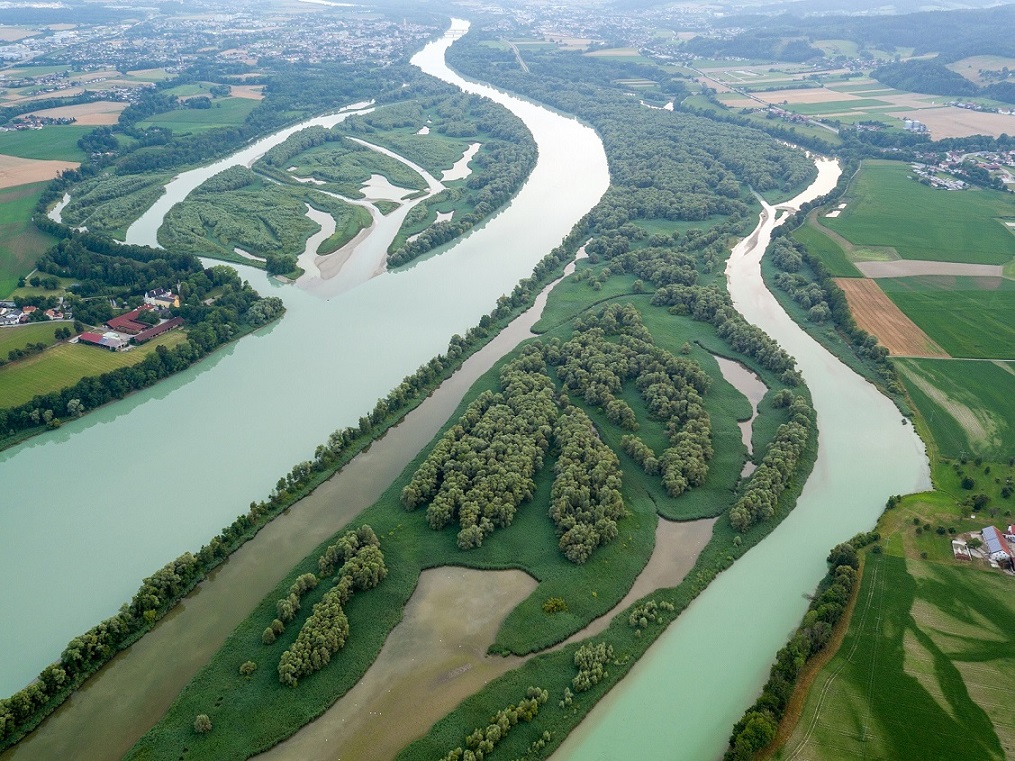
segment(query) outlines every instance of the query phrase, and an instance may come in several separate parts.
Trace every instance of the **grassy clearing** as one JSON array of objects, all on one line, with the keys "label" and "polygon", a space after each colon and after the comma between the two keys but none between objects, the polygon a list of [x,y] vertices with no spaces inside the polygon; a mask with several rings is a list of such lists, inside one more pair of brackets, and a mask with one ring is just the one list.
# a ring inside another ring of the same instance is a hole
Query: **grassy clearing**
[{"label": "grassy clearing", "polygon": [[948,457],[958,457],[962,452],[990,458],[1015,456],[1015,369],[1009,364],[1002,366],[991,362],[920,359],[900,359],[896,363],[909,394],[924,420],[941,454]]},{"label": "grassy clearing", "polygon": [[94,127],[73,125],[56,125],[37,130],[26,130],[0,133],[0,153],[30,159],[76,161],[83,161],[88,157],[77,145],[77,141],[86,134],[92,131]]},{"label": "grassy clearing", "polygon": [[911,179],[908,165],[898,162],[866,161],[846,197],[847,207],[838,218],[822,218],[821,223],[844,237],[856,246],[893,246],[902,258],[992,264],[1004,264],[1012,259],[1010,234],[996,219],[1015,214],[1015,202],[1005,193],[985,190],[950,192],[932,189]]},{"label": "grassy clearing", "polygon": [[812,254],[818,256],[834,277],[859,277],[863,276],[848,258],[846,253],[840,245],[825,233],[816,220],[817,209],[808,216],[807,223],[793,232],[792,236],[794,240],[805,245]]},{"label": "grassy clearing", "polygon": [[196,134],[220,127],[236,126],[242,124],[250,112],[259,105],[258,101],[246,98],[228,97],[214,100],[210,109],[184,108],[156,115],[151,118],[139,123],[139,127],[157,126],[171,129],[175,135]]},{"label": "grassy clearing", "polygon": [[[500,530],[479,548],[466,553],[456,547],[454,526],[440,532],[430,531],[421,512],[405,513],[398,494],[428,452],[427,447],[375,504],[355,519],[355,525],[369,523],[378,534],[389,570],[388,578],[372,592],[354,597],[347,609],[352,636],[333,664],[301,682],[295,690],[280,686],[275,668],[280,654],[293,641],[299,627],[292,623],[273,646],[261,645],[261,633],[275,615],[275,602],[299,574],[316,570],[316,560],[327,543],[301,562],[237,629],[207,667],[185,689],[161,722],[139,742],[128,757],[138,759],[177,757],[186,746],[188,758],[244,757],[277,741],[316,716],[354,684],[376,656],[389,630],[397,623],[422,569],[449,564],[491,569],[522,568],[539,580],[540,586],[507,617],[491,650],[530,653],[558,642],[608,610],[622,598],[652,552],[657,515],[665,502],[682,503],[693,491],[671,501],[623,454],[624,497],[631,515],[620,522],[618,540],[599,549],[583,567],[566,562],[557,547],[557,537],[546,513],[555,457],[552,452],[537,478],[535,499],[520,508],[510,528]],[[714,378],[708,401],[717,435],[740,437],[733,418],[747,416],[747,402],[721,380],[717,365],[702,348],[695,348],[693,355]],[[648,296],[626,296],[637,305],[660,345],[677,352],[685,339],[696,335],[720,345],[708,326],[700,326],[648,305]],[[729,472],[743,464],[743,447],[732,447],[734,454],[729,463],[716,462],[709,474],[726,485],[717,488],[707,509],[713,515],[733,503]],[[563,671],[569,684],[571,648],[551,656],[542,656],[503,678],[508,685],[531,679],[529,667],[551,661],[550,674]],[[484,390],[495,387],[500,365],[509,360],[508,356],[475,384],[445,428],[454,423],[472,399]],[[216,729],[207,735],[196,737],[191,726],[197,713],[208,713]],[[542,603],[552,595],[564,598],[569,611],[552,615],[542,612]],[[621,434],[595,410],[589,410],[609,444]],[[732,529],[724,524],[710,558],[732,543]],[[635,648],[645,646],[624,621],[619,634]],[[304,616],[329,585],[323,584],[303,599]],[[258,663],[258,669],[249,679],[238,675],[238,665],[249,659]],[[645,418],[643,434],[649,441],[661,434],[661,425]],[[499,700],[501,685],[492,693],[471,698],[466,702]],[[511,743],[524,741],[530,729],[519,726],[512,733]],[[553,335],[565,339],[570,331],[569,322],[558,322]],[[557,317],[577,312],[566,298],[564,307],[556,310]],[[551,303],[563,300],[559,285],[551,297]],[[635,413],[645,416],[640,402]]]},{"label": "grassy clearing", "polygon": [[953,357],[1004,359],[1015,359],[1015,282],[991,278],[925,276],[917,277],[882,279],[879,283],[883,289],[905,314]]},{"label": "grassy clearing", "polygon": [[12,407],[28,402],[36,395],[54,392],[76,383],[84,377],[100,375],[115,369],[139,363],[159,346],[171,348],[184,340],[187,336],[183,330],[175,330],[158,337],[141,346],[126,352],[111,352],[101,348],[79,344],[64,344],[0,368],[0,407]]}]

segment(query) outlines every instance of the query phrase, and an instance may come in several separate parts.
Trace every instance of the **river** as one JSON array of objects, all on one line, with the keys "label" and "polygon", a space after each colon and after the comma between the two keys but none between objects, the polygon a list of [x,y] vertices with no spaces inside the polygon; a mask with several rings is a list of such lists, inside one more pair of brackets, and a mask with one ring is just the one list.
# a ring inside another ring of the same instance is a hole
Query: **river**
[{"label": "river", "polygon": [[294,463],[308,459],[333,430],[353,424],[402,379],[445,348],[452,333],[463,334],[550,251],[605,192],[609,180],[605,152],[595,132],[577,121],[456,76],[444,65],[444,51],[469,25],[456,20],[451,34],[430,44],[412,60],[426,72],[501,103],[527,123],[540,152],[531,176],[506,209],[449,250],[409,268],[383,274],[331,298],[276,283],[258,269],[237,267],[262,294],[282,297],[288,311],[283,320],[233,344],[185,372],[0,454],[0,480],[10,498],[0,503],[0,577],[18,582],[0,586],[0,647],[9,655],[0,661],[0,695],[20,689],[59,654],[68,640],[116,611],[136,590],[142,578],[185,551],[197,549],[253,501],[264,498]]},{"label": "river", "polygon": [[[794,511],[765,539],[714,581],[667,630],[625,678],[593,710],[553,756],[556,761],[591,761],[636,758],[646,761],[700,761],[722,757],[733,725],[760,692],[774,657],[799,622],[808,604],[807,598],[826,571],[825,557],[832,546],[874,526],[889,496],[930,488],[929,466],[923,444],[911,425],[903,425],[895,405],[804,333],[780,307],[761,279],[760,260],[776,223],[776,210],[766,204],[757,229],[734,249],[727,268],[728,286],[737,309],[751,322],[762,327],[794,357],[813,396],[819,427],[819,457]],[[809,189],[780,208],[793,208],[832,189],[841,171],[833,161],[817,160],[819,176]]]}]

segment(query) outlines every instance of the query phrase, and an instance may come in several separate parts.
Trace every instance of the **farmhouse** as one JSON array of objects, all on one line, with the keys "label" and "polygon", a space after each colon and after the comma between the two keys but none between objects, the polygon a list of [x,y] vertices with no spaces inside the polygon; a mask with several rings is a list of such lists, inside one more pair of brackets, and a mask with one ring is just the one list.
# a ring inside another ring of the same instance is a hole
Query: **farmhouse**
[{"label": "farmhouse", "polygon": [[989,526],[982,529],[982,534],[986,553],[990,559],[1002,564],[1010,564],[1015,556],[1007,540],[995,526]]},{"label": "farmhouse", "polygon": [[100,334],[89,332],[84,332],[78,337],[79,342],[99,346],[107,349],[111,351],[123,351],[130,348],[128,341],[122,338],[114,332],[108,332],[104,334]]},{"label": "farmhouse", "polygon": [[146,304],[136,309],[108,320],[105,324],[113,330],[132,335],[138,334],[148,329],[151,326],[137,320],[141,312],[151,310],[151,306]]},{"label": "farmhouse", "polygon": [[179,317],[175,317],[143,331],[134,336],[133,341],[138,344],[142,344],[149,340],[170,330],[177,328],[183,324],[183,318]]}]

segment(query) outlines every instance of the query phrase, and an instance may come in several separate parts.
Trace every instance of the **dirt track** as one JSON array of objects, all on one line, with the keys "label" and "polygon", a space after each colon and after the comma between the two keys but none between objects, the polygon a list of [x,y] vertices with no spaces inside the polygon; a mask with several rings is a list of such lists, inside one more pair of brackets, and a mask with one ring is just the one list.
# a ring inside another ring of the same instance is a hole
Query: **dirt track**
[{"label": "dirt track", "polygon": [[839,278],[834,281],[844,291],[851,311],[858,326],[877,337],[892,355],[923,357],[948,357],[949,355],[935,343],[895,305],[873,280],[854,278]]}]

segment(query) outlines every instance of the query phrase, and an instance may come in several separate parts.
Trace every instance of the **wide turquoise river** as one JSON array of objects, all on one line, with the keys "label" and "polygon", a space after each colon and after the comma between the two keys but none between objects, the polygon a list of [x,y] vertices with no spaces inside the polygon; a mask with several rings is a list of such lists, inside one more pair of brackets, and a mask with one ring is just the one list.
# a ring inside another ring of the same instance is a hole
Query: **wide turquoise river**
[{"label": "wide turquoise river", "polygon": [[[0,455],[0,480],[11,499],[0,506],[0,572],[7,581],[0,590],[1,694],[17,690],[57,656],[68,639],[115,611],[135,591],[140,579],[185,550],[194,550],[256,499],[263,498],[293,463],[308,458],[332,430],[354,423],[377,399],[470,326],[536,264],[599,199],[609,183],[605,155],[597,135],[576,121],[456,76],[442,62],[454,35],[432,43],[413,60],[430,74],[498,101],[525,121],[539,145],[539,165],[507,209],[449,251],[406,270],[382,274],[328,299],[268,280],[257,270],[241,268],[258,290],[283,298],[289,312],[281,322],[242,340],[187,372]],[[819,460],[796,509],[772,535],[715,580],[566,742],[555,759],[712,759],[721,755],[731,728],[761,687],[773,657],[798,622],[824,569],[829,547],[873,525],[889,495],[926,488],[930,482],[923,445],[890,402],[804,334],[778,306],[761,281],[758,262],[775,223],[775,211],[767,206],[756,231],[734,251],[727,273],[733,300],[748,319],[767,330],[794,356],[813,394],[819,422]],[[819,178],[798,203],[833,186],[839,169],[831,162],[819,162]],[[105,690],[100,680],[77,703]],[[74,705],[60,712],[72,727]]]}]

